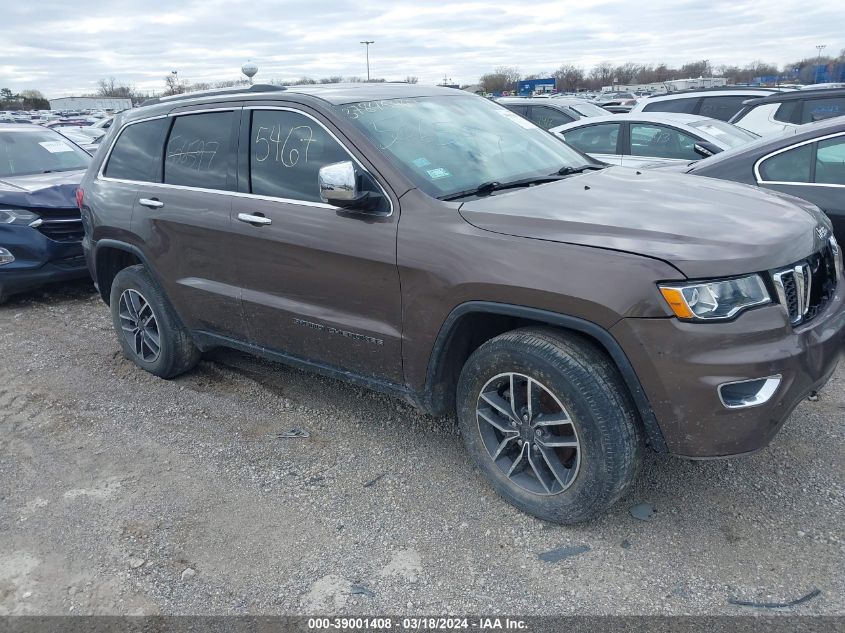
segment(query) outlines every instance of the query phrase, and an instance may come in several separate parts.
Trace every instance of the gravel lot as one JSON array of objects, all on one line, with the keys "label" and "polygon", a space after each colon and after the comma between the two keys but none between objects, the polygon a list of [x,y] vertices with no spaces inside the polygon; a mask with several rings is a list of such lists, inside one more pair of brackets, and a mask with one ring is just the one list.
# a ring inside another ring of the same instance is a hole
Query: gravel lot
[{"label": "gravel lot", "polygon": [[[589,524],[562,528],[525,516],[499,499],[471,466],[452,422],[421,415],[402,403],[358,388],[233,352],[216,351],[189,374],[167,382],[142,372],[120,356],[106,308],[85,283],[13,298],[0,313],[0,614],[213,614],[343,612],[348,614],[461,613],[500,614],[753,614],[765,609],[731,604],[731,600],[788,602],[819,588],[820,595],[783,612],[799,614],[845,614],[845,447],[845,371],[840,369],[817,402],[804,402],[769,448],[745,459],[694,463],[649,453],[637,486],[609,514]],[[657,509],[650,521],[635,520],[629,509],[644,502]],[[310,432],[307,438],[278,437],[295,426]],[[562,547],[563,560],[540,555]]]}]

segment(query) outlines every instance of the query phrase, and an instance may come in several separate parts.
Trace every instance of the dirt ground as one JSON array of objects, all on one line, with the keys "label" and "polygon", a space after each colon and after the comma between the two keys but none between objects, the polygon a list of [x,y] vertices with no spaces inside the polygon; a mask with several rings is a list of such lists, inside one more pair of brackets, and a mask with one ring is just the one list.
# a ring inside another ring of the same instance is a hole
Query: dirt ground
[{"label": "dirt ground", "polygon": [[[120,356],[106,308],[85,283],[14,297],[0,312],[0,614],[288,614],[341,612],[347,614],[748,614],[771,611],[734,602],[790,602],[818,589],[820,593],[782,612],[801,614],[845,614],[845,424],[845,372],[841,368],[816,402],[804,402],[769,448],[751,457],[728,461],[691,462],[649,453],[638,484],[612,511],[592,523],[571,527],[552,526],[520,513],[498,498],[469,462],[452,421],[424,416],[402,403],[366,390],[225,350],[212,353],[191,373],[168,382],[144,373]],[[656,509],[650,521],[634,519],[630,509],[640,503]],[[309,438],[283,436],[295,426],[309,432]]]}]

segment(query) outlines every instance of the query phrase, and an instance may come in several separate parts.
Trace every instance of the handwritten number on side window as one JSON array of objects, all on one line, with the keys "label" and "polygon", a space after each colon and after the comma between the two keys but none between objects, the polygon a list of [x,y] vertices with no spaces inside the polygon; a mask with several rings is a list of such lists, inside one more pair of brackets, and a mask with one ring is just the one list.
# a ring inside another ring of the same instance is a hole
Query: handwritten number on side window
[{"label": "handwritten number on side window", "polygon": [[[254,144],[254,157],[257,162],[264,162],[273,155],[274,162],[280,163],[285,167],[295,167],[301,159],[307,164],[309,147],[315,140],[312,128],[306,125],[296,126],[290,129],[282,142],[282,127],[275,125],[269,128],[263,126],[258,128]],[[259,146],[260,142],[265,144],[264,151]],[[275,151],[271,151],[271,143],[275,145]]]}]

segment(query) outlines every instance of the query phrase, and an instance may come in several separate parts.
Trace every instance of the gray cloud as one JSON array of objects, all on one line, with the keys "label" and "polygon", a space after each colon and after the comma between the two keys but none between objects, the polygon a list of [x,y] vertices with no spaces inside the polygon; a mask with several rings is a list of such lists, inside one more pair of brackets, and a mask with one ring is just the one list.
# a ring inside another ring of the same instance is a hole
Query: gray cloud
[{"label": "gray cloud", "polygon": [[174,70],[190,81],[237,79],[241,63],[250,58],[259,65],[259,80],[290,79],[303,76],[366,75],[362,38],[377,41],[370,49],[372,76],[398,79],[415,74],[425,83],[436,83],[446,76],[460,83],[470,83],[497,65],[515,65],[524,73],[551,71],[565,62],[587,67],[603,61],[676,64],[706,58],[714,65],[761,60],[781,64],[815,54],[815,44],[825,43],[833,54],[845,47],[845,4],[839,0],[820,0],[810,3],[787,0],[752,1],[694,0],[571,0],[525,4],[481,1],[460,3],[383,3],[361,0],[355,2],[176,0],[163,4],[133,0],[76,0],[71,11],[66,3],[46,0],[28,5],[18,2],[4,8],[3,55],[0,59],[0,85],[14,89],[39,88],[50,97],[95,91],[97,80],[111,75],[142,90],[161,90],[164,76]]}]

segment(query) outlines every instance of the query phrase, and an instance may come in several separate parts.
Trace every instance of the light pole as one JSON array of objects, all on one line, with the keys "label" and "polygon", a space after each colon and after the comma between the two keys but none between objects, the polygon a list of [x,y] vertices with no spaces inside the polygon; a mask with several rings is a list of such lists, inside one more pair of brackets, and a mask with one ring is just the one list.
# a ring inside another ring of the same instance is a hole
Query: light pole
[{"label": "light pole", "polygon": [[369,83],[370,79],[369,56],[368,53],[369,45],[375,42],[373,41],[361,41],[360,43],[365,45],[366,49],[366,53],[367,75],[367,80]]},{"label": "light pole", "polygon": [[815,45],[818,52],[817,63],[815,77],[815,83],[819,83],[818,78],[819,80],[819,73],[820,61],[822,50],[827,47],[825,44]]}]

